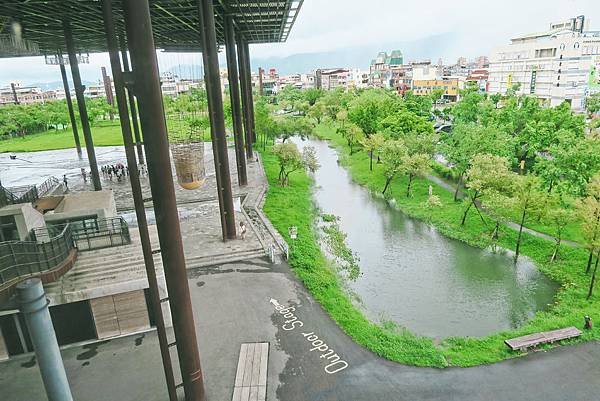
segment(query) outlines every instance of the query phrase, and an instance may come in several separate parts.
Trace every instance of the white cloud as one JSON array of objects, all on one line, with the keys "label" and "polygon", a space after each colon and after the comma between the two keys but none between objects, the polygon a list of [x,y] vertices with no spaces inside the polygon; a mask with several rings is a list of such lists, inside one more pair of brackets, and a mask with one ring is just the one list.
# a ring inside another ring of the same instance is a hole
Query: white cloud
[{"label": "white cloud", "polygon": [[[490,51],[496,46],[507,43],[512,36],[523,33],[545,30],[549,22],[582,14],[591,20],[591,28],[600,29],[600,8],[596,0],[506,0],[502,1],[464,0],[445,1],[437,0],[427,2],[392,0],[305,0],[294,27],[287,42],[282,44],[252,45],[251,50],[253,57],[285,56],[290,54],[332,50],[359,45],[408,41],[448,32],[454,32],[461,40],[455,44],[455,53],[467,56],[473,56]],[[19,80],[25,83],[55,81],[61,80],[57,66],[45,66],[43,58],[22,58],[18,59],[0,59],[0,86],[12,80]],[[159,66],[164,69],[183,64],[201,64],[200,54],[168,54],[159,56]],[[80,66],[83,80],[94,81],[100,77],[100,67],[109,65],[107,54],[97,54],[90,57],[91,64]]]}]

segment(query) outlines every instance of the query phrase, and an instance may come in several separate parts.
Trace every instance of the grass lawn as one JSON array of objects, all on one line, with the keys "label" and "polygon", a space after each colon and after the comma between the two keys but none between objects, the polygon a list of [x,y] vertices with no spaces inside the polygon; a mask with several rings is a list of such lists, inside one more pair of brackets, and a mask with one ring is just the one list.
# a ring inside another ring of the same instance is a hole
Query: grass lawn
[{"label": "grass lawn", "polygon": [[[270,186],[265,206],[265,212],[279,231],[289,241],[288,226],[297,226],[299,231],[290,255],[290,263],[301,280],[342,329],[356,341],[382,357],[406,364],[437,367],[454,366],[464,367],[494,362],[523,355],[519,352],[510,351],[503,340],[536,332],[571,326],[582,328],[584,315],[589,315],[596,320],[600,320],[600,288],[590,301],[586,300],[590,277],[584,274],[588,254],[585,250],[562,246],[559,261],[552,264],[548,262],[553,249],[553,242],[525,234],[521,247],[523,254],[529,256],[545,274],[562,284],[553,306],[547,312],[538,312],[532,320],[520,328],[481,338],[449,338],[437,345],[429,338],[417,336],[393,324],[375,324],[369,321],[354,306],[345,292],[335,271],[324,256],[318,244],[315,224],[317,216],[311,197],[311,180],[303,173],[292,173],[289,187],[283,188],[277,183],[278,164],[276,158],[267,150],[264,154],[265,167]],[[477,213],[471,213],[464,227],[460,226],[463,204],[453,201],[453,194],[424,179],[418,179],[413,185],[413,196],[408,199],[405,195],[407,180],[401,176],[391,183],[390,194],[404,213],[432,224],[442,233],[477,247],[489,246],[491,221],[482,222]],[[369,159],[366,152],[359,151],[350,156],[345,140],[330,127],[322,125],[318,129],[318,135],[328,139],[339,148],[342,161],[356,182],[375,192],[381,192],[385,182],[380,166],[375,164],[373,172],[369,171]],[[498,246],[514,250],[517,233],[511,229],[502,226]],[[430,183],[442,201],[442,207],[431,209],[425,207]],[[593,330],[584,332],[581,338],[572,342],[600,339],[600,328],[597,324]]]},{"label": "grass lawn", "polygon": [[[27,152],[73,148],[75,145],[72,129],[68,128],[64,130],[52,130],[37,134],[30,135],[20,138],[14,138],[7,140],[0,141],[0,153],[7,152]],[[109,146],[122,145],[123,143],[119,121],[98,122],[91,127],[94,146]],[[79,125],[78,130],[81,146],[85,147],[82,128]]]},{"label": "grass lawn", "polygon": [[[50,130],[42,133],[29,135],[21,138],[14,138],[7,140],[0,140],[0,153],[7,152],[29,152],[61,149],[74,148],[75,146],[72,130],[68,128],[64,130]],[[123,144],[121,129],[119,121],[103,121],[95,123],[91,128],[94,146],[118,146]],[[169,132],[174,132],[186,130],[186,125],[178,121],[172,120],[167,120]],[[85,147],[82,128],[79,125],[78,132],[82,148]],[[207,131],[203,136],[203,141],[210,141],[210,134]]]}]

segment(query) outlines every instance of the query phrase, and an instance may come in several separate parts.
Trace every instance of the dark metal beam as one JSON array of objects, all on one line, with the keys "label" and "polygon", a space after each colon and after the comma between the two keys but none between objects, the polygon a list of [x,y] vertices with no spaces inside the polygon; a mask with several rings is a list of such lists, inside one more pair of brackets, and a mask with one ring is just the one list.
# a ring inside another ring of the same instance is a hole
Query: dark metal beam
[{"label": "dark metal beam", "polygon": [[136,161],[126,100],[125,85],[122,72],[111,4],[110,0],[102,0],[102,6],[104,18],[104,23],[107,39],[107,44],[114,83],[119,115],[128,167],[136,215],[149,287],[151,306],[154,313],[168,395],[170,401],[177,401],[177,394],[164,318],[161,305],[159,290],[145,210],[141,185],[139,179],[139,174]]},{"label": "dark metal beam", "polygon": [[78,156],[81,160],[82,156],[82,153],[79,135],[78,134],[77,124],[72,102],[69,85],[67,77],[66,70],[63,57],[61,52],[59,50],[58,54],[61,76],[65,93],[65,97],[67,105],[72,128],[73,134]]},{"label": "dark metal beam", "polygon": [[225,30],[226,50],[230,96],[231,102],[233,126],[236,154],[238,179],[239,185],[247,185],[247,170],[245,153],[244,149],[243,126],[241,111],[241,104],[238,67],[235,44],[235,36],[233,22],[231,17],[225,17]]},{"label": "dark metal beam", "polygon": [[75,91],[84,138],[86,146],[86,151],[91,172],[92,181],[95,191],[100,191],[102,188],[99,175],[92,135],[87,112],[84,94],[84,89],[82,84],[74,42],[70,22],[64,19],[63,25],[68,55]]},{"label": "dark metal beam", "polygon": [[248,90],[249,84],[247,78],[245,57],[245,46],[243,46],[244,40],[238,32],[237,39],[237,48],[238,54],[240,75],[239,79],[240,81],[242,104],[244,129],[245,135],[246,155],[249,161],[253,159],[253,152],[251,130],[251,121]]},{"label": "dark metal beam", "polygon": [[[145,164],[145,160],[143,150],[143,146],[140,133],[137,109],[136,104],[135,97],[131,90],[127,87],[127,95],[129,103],[129,109],[130,109],[134,135],[138,158],[138,162],[141,164]],[[127,72],[131,71],[128,58],[127,49],[125,45],[125,41],[123,36],[121,36],[120,47],[121,45],[121,53],[123,64],[123,71]]]},{"label": "dark metal beam", "polygon": [[206,399],[197,341],[186,268],[172,173],[166,122],[164,112],[157,60],[148,0],[123,0],[124,18],[132,61],[134,92],[138,100],[141,125],[148,164],[149,175],[163,263],[173,319],[175,336],[186,401],[205,401]]},{"label": "dark metal beam", "polygon": [[248,89],[249,104],[249,108],[250,124],[249,124],[251,136],[252,143],[256,143],[256,137],[254,115],[254,102],[253,98],[252,77],[252,72],[250,58],[249,45],[247,41],[244,41],[243,44],[244,48],[245,62],[245,71],[247,75]]},{"label": "dark metal beam", "polygon": [[218,173],[217,189],[219,193],[219,201],[223,227],[225,234],[224,240],[236,238],[236,228],[228,156],[224,117],[219,64],[216,37],[213,5],[211,0],[198,0],[200,19],[202,26],[203,58],[205,73],[205,81],[207,85],[207,93],[211,126],[212,146],[216,154],[215,161],[215,169]]}]

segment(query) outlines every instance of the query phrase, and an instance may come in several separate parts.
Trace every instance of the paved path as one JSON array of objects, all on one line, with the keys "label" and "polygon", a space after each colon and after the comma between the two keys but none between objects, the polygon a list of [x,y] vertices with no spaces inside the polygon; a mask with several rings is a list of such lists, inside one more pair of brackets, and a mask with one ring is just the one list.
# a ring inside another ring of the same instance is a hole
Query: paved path
[{"label": "paved path", "polygon": [[[441,187],[449,191],[454,193],[456,189],[455,185],[451,184],[439,177],[431,175],[427,175],[426,178]],[[556,241],[556,238],[554,236],[541,232],[525,227],[523,227],[523,232],[527,233],[533,236],[551,241]],[[583,245],[577,242],[569,240],[563,239],[560,244],[567,245],[574,247],[582,247]],[[521,225],[511,221],[504,224],[516,231],[519,231]],[[459,191],[459,195],[464,195],[463,191]]]},{"label": "paved path", "polygon": [[[246,342],[270,342],[267,399],[287,401],[372,401],[381,400],[404,401],[590,401],[597,400],[600,393],[600,343],[590,343],[558,348],[487,366],[465,369],[436,369],[409,367],[381,359],[355,343],[341,331],[297,280],[286,264],[272,265],[263,260],[245,262],[200,269],[190,272],[189,279],[202,361],[209,401],[231,401],[240,345]],[[63,351],[68,374],[76,401],[166,401],[156,337],[153,332],[88,346],[71,348]],[[44,400],[42,386],[38,371],[30,355],[0,364],[0,391],[2,401],[31,401]],[[330,353],[309,350],[321,344],[320,340],[348,364],[347,368],[331,375],[326,372],[327,358],[319,358]],[[294,306],[292,313],[302,324],[296,323],[291,331],[286,321],[295,320],[289,315],[284,316],[275,309],[274,303]]]}]

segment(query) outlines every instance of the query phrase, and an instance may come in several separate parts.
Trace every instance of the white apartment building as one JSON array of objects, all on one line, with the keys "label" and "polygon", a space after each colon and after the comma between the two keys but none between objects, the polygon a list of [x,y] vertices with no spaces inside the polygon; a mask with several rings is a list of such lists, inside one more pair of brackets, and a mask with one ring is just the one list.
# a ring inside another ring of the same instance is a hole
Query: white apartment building
[{"label": "white apartment building", "polygon": [[598,78],[600,67],[600,31],[586,31],[587,21],[582,16],[551,24],[549,31],[520,36],[511,40],[511,44],[499,47],[491,54],[488,85],[490,93],[504,93],[516,84],[520,84],[517,94],[537,96],[544,104],[555,107],[565,101],[570,102],[572,110],[579,111],[585,109],[585,99],[589,94],[600,91],[600,82]]}]

